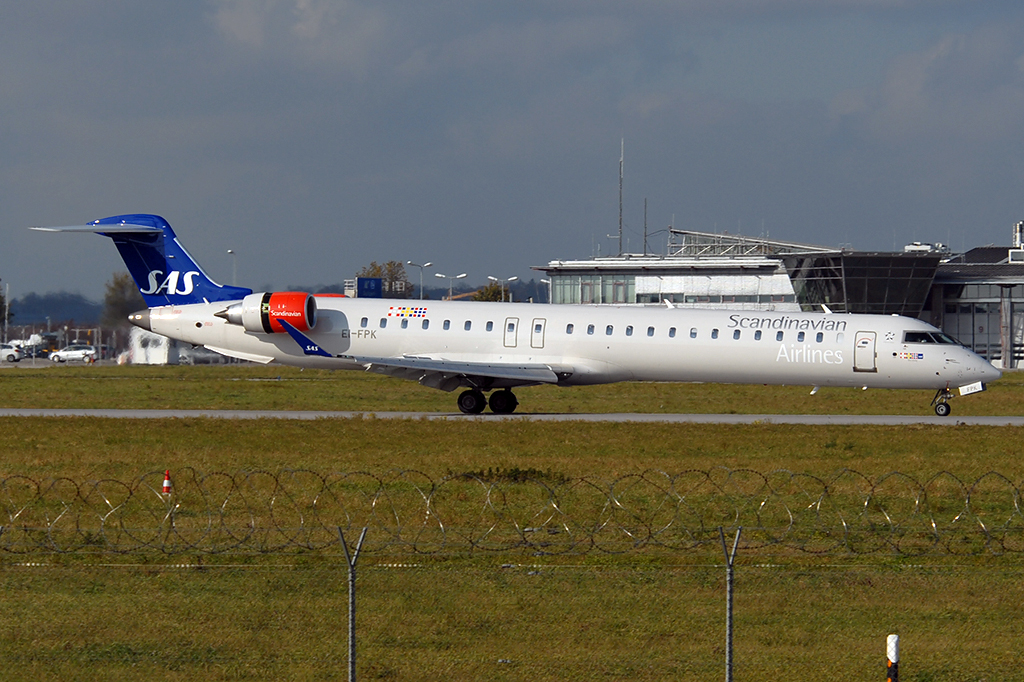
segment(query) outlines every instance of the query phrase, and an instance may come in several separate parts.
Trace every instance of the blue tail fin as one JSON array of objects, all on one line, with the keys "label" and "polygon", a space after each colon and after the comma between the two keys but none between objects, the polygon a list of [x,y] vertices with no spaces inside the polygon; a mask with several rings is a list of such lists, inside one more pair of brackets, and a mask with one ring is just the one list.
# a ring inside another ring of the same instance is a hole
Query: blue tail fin
[{"label": "blue tail fin", "polygon": [[167,221],[160,216],[147,214],[130,214],[104,218],[82,227],[68,228],[43,228],[53,231],[90,231],[109,237],[113,240],[146,302],[149,307],[220,301],[237,300],[251,293],[252,289],[221,285],[210,279],[181,245]]}]

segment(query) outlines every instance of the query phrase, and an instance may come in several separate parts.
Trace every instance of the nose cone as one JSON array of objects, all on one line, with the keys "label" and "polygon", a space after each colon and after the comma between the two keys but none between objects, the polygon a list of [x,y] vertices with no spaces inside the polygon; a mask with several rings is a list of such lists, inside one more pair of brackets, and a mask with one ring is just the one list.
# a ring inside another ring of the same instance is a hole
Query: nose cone
[{"label": "nose cone", "polygon": [[150,313],[150,309],[133,313],[128,316],[128,320],[133,324],[148,331],[152,331]]},{"label": "nose cone", "polygon": [[983,374],[982,382],[988,382],[995,381],[1001,378],[1002,374],[1002,371],[986,361],[982,370]]}]

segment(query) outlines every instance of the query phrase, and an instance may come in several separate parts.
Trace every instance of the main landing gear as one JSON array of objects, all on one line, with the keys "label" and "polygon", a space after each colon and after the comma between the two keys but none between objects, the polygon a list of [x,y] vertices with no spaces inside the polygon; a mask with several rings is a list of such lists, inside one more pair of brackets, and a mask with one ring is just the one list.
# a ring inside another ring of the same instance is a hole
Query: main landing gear
[{"label": "main landing gear", "polygon": [[951,415],[951,407],[948,401],[953,397],[953,393],[948,388],[939,389],[932,401],[936,415],[941,417],[945,417]]},{"label": "main landing gear", "polygon": [[511,390],[507,389],[494,391],[488,400],[479,389],[469,389],[459,395],[457,403],[460,411],[466,414],[480,414],[488,404],[493,414],[512,414],[518,405],[518,400]]}]

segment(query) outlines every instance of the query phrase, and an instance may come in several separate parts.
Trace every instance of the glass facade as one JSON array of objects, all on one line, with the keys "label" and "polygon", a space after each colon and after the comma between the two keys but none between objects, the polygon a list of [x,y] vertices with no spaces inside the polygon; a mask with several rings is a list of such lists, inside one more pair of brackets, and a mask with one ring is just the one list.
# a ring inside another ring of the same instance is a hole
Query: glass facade
[{"label": "glass facade", "polygon": [[786,256],[783,260],[802,309],[809,311],[819,310],[822,303],[835,312],[894,314],[918,317],[925,306],[941,256],[936,253],[835,253]]},{"label": "glass facade", "polygon": [[632,303],[636,301],[635,284],[635,275],[623,273],[589,273],[591,274],[555,275],[551,276],[552,303],[559,304],[617,304]]},{"label": "glass facade", "polygon": [[[947,284],[943,286],[940,304],[942,308],[938,326],[945,332],[987,359],[1005,368],[1019,366],[1024,358],[1024,285],[976,284]],[[1012,358],[1003,359],[1004,344],[1012,353]]]}]

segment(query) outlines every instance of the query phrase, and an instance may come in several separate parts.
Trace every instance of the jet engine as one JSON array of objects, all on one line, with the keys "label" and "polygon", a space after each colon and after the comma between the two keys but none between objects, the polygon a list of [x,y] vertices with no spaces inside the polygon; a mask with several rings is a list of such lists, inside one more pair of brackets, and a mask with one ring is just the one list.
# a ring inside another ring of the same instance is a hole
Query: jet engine
[{"label": "jet engine", "polygon": [[225,319],[228,323],[243,326],[246,331],[261,333],[282,333],[286,331],[278,320],[284,320],[300,331],[311,331],[316,325],[316,304],[313,296],[303,292],[276,292],[274,293],[255,293],[248,295],[239,302],[216,314],[219,318]]}]

